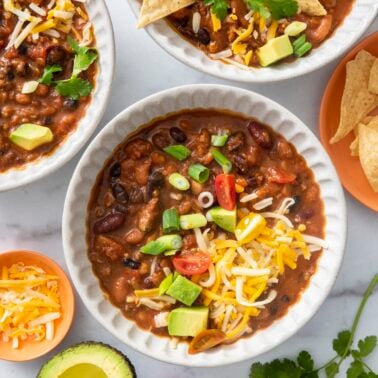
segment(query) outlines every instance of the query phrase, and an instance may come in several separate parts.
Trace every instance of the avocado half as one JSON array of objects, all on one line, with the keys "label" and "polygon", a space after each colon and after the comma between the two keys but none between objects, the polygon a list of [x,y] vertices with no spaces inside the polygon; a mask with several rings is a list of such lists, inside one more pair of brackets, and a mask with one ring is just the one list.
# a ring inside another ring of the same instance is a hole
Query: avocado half
[{"label": "avocado half", "polygon": [[125,378],[137,378],[134,367],[127,357],[117,350],[105,344],[96,342],[84,342],[73,346],[56,355],[44,364],[38,374],[37,378]]}]

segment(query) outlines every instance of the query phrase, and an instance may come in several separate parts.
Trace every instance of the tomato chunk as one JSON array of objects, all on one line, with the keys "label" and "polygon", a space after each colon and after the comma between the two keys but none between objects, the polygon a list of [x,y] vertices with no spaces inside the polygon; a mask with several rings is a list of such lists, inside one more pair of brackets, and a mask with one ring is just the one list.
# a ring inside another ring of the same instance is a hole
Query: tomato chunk
[{"label": "tomato chunk", "polygon": [[205,330],[201,332],[193,338],[189,346],[188,353],[193,354],[199,353],[207,350],[223,342],[226,338],[226,334],[218,329],[208,329],[210,330]]},{"label": "tomato chunk", "polygon": [[275,168],[271,167],[267,169],[267,177],[269,182],[271,182],[281,184],[286,184],[294,182],[296,179],[296,175],[279,168]]},{"label": "tomato chunk", "polygon": [[173,258],[173,264],[176,270],[180,273],[184,275],[190,276],[192,275],[201,274],[207,271],[209,267],[211,262],[211,258],[207,253],[201,252],[186,252]]},{"label": "tomato chunk", "polygon": [[215,187],[216,195],[219,205],[223,208],[227,210],[233,210],[235,206],[236,199],[235,184],[235,179],[233,175],[220,174],[216,176],[215,183]]}]

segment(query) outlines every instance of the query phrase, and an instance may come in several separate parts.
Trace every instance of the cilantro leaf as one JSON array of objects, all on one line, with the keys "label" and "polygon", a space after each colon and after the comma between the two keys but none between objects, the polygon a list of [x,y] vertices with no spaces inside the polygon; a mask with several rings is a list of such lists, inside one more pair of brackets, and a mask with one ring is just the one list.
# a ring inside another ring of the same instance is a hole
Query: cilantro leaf
[{"label": "cilantro leaf", "polygon": [[364,369],[362,363],[359,361],[353,361],[353,362],[350,367],[347,371],[347,378],[358,378],[364,371]]},{"label": "cilantro leaf", "polygon": [[339,333],[336,339],[333,340],[333,347],[334,351],[336,351],[339,356],[343,356],[343,355],[345,352],[349,342],[351,336],[351,332],[348,330],[346,330]]},{"label": "cilantro leaf", "polygon": [[229,4],[227,0],[205,0],[204,2],[206,6],[211,6],[211,11],[215,14],[217,18],[221,20],[221,21],[225,19],[228,13]]},{"label": "cilantro leaf", "polygon": [[377,345],[377,337],[375,336],[368,336],[364,339],[359,341],[358,344],[359,351],[358,353],[359,357],[363,357],[361,358],[368,356],[374,350]]},{"label": "cilantro leaf", "polygon": [[39,79],[39,83],[47,85],[51,85],[53,80],[53,74],[57,72],[61,72],[62,71],[62,67],[59,65],[49,65],[44,68],[44,71],[41,78]]},{"label": "cilantro leaf", "polygon": [[299,366],[307,372],[311,372],[314,368],[314,362],[310,354],[306,351],[302,351],[298,356],[297,361]]},{"label": "cilantro leaf", "polygon": [[267,19],[271,16],[272,18],[277,20],[295,15],[298,10],[298,4],[296,0],[245,0],[246,3],[249,9],[260,14],[263,18]]},{"label": "cilantro leaf", "polygon": [[81,97],[86,97],[91,93],[92,89],[92,85],[86,80],[74,76],[67,80],[58,81],[55,89],[61,96],[68,97],[75,100],[79,99]]},{"label": "cilantro leaf", "polygon": [[69,36],[67,40],[70,46],[75,53],[73,68],[72,76],[77,76],[81,72],[87,70],[90,66],[98,57],[97,53],[94,49],[86,47],[80,46],[77,43],[73,38]]},{"label": "cilantro leaf", "polygon": [[337,363],[335,361],[327,366],[325,370],[327,378],[333,378],[337,376],[335,375],[339,372],[339,368]]},{"label": "cilantro leaf", "polygon": [[264,19],[268,19],[271,15],[271,14],[268,8],[266,7],[265,0],[245,0],[247,7],[251,10],[255,12],[260,14]]}]

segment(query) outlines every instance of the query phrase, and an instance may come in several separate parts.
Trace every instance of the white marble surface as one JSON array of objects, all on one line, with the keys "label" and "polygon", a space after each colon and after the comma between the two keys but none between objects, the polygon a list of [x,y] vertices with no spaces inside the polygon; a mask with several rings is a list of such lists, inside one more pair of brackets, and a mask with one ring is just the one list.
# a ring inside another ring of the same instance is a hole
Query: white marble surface
[{"label": "white marble surface", "polygon": [[[293,356],[302,349],[309,349],[321,364],[332,355],[331,341],[338,331],[349,327],[364,290],[372,276],[378,272],[378,214],[364,207],[346,193],[349,229],[345,261],[336,284],[329,298],[310,322],[295,336],[269,353],[261,357],[260,362],[278,357]],[[193,83],[217,83],[239,85],[207,76],[193,70],[176,61],[159,48],[144,31],[134,30],[135,21],[125,0],[108,0],[115,31],[117,52],[117,66],[112,97],[104,118],[99,127],[103,126],[121,110],[138,100],[152,93],[174,86]],[[61,242],[61,218],[66,189],[79,155],[69,164],[45,179],[20,189],[0,194],[0,251],[16,249],[29,249],[38,250],[52,257],[66,269]],[[234,377],[247,378],[251,360],[234,365],[211,369],[192,369],[161,363],[136,352],[117,341],[94,320],[77,297],[76,317],[72,328],[64,341],[55,352],[80,341],[95,340],[111,344],[129,356],[141,378],[203,378],[212,377],[225,378]],[[243,87],[263,94],[282,104],[302,119],[313,131],[317,134],[318,112],[321,96],[328,79],[336,64],[334,63],[309,75],[286,82],[264,85],[240,85]],[[40,366],[51,355],[26,363],[13,363],[0,361],[0,376],[5,378],[34,378]],[[358,336],[373,334],[378,335],[378,292],[376,291],[370,300],[358,331]],[[378,354],[369,361],[378,372]],[[366,34],[378,30],[377,19]]]}]

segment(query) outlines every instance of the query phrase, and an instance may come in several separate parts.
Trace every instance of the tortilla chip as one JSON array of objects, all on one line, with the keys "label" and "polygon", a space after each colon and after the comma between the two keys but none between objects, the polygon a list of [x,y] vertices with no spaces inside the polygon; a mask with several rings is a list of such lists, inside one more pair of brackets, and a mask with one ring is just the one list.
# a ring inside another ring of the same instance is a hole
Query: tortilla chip
[{"label": "tortilla chip", "polygon": [[173,13],[194,3],[197,0],[172,0],[168,1],[164,0],[143,0],[143,3],[141,9],[137,26],[138,28],[142,28],[151,23],[167,16]]},{"label": "tortilla chip", "polygon": [[376,58],[370,71],[369,81],[368,88],[371,93],[378,94],[378,58]]},{"label": "tortilla chip", "polygon": [[350,144],[351,156],[359,156],[359,136],[356,136],[352,143]]},{"label": "tortilla chip", "polygon": [[371,68],[376,58],[365,50],[361,50],[357,55],[355,59],[347,63],[346,68],[346,80],[341,105],[340,123],[336,132],[329,142],[332,144],[341,140],[365,117],[378,105],[378,96],[369,92],[368,89],[368,85]]},{"label": "tortilla chip", "polygon": [[327,14],[326,10],[321,3],[317,0],[297,0],[298,6],[301,13],[304,13],[311,16],[323,16]]},{"label": "tortilla chip", "polygon": [[351,156],[359,156],[359,129],[360,125],[364,126],[378,130],[378,116],[368,116],[364,118],[364,119],[361,123],[357,125],[354,129],[355,138],[351,144],[350,143]]},{"label": "tortilla chip", "polygon": [[378,128],[361,125],[359,127],[359,152],[361,164],[365,174],[370,184],[375,192],[378,192]]}]

